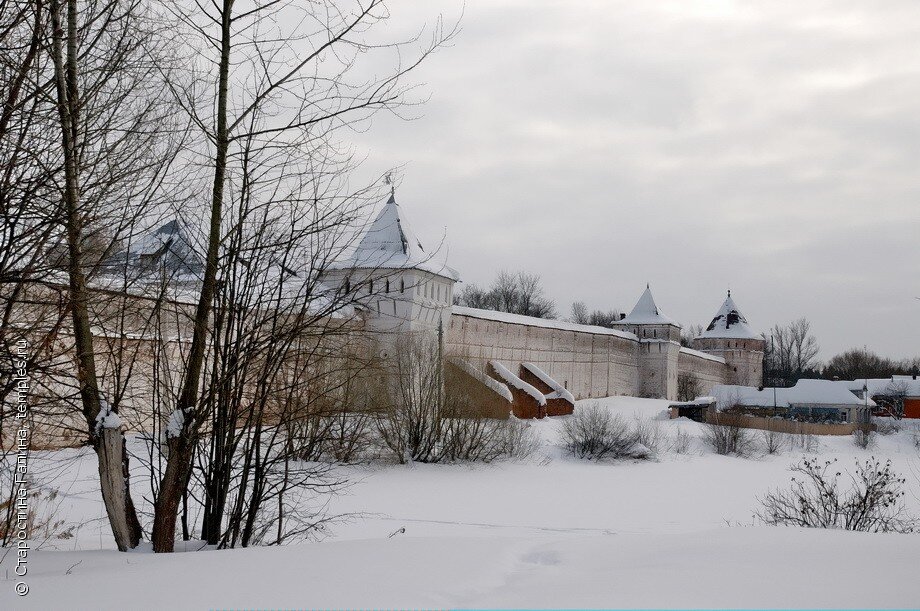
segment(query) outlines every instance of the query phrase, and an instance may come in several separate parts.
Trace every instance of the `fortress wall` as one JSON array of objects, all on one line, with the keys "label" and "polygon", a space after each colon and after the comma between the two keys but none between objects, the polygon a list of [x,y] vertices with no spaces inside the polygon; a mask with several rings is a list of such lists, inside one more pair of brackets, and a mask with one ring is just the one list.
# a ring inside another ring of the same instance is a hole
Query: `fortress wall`
[{"label": "fortress wall", "polygon": [[693,344],[695,348],[723,358],[726,362],[729,373],[725,383],[749,386],[760,386],[763,382],[763,361],[764,340],[746,339],[748,340],[696,338]]},{"label": "fortress wall", "polygon": [[615,335],[546,327],[483,318],[453,313],[444,339],[448,353],[462,358],[484,372],[489,360],[498,360],[511,370],[516,372],[522,362],[532,362],[572,392],[576,399],[622,395],[637,395],[639,386],[639,341]]},{"label": "fortress wall", "polygon": [[722,362],[699,356],[691,352],[680,350],[678,361],[678,374],[693,375],[698,381],[698,394],[702,396],[708,395],[714,386],[729,383],[732,370]]}]

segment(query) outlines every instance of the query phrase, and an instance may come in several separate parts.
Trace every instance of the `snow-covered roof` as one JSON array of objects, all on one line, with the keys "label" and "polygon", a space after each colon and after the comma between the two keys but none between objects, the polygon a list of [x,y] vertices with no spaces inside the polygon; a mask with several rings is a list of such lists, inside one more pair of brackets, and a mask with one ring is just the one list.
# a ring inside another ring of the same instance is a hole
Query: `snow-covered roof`
[{"label": "snow-covered roof", "polygon": [[362,268],[367,269],[417,269],[459,281],[459,274],[447,264],[440,252],[427,252],[407,223],[404,213],[395,200],[395,194],[391,196],[365,233],[353,255],[347,260],[331,265],[330,269]]},{"label": "snow-covered roof", "polygon": [[[756,407],[795,407],[799,406],[858,407],[866,405],[865,401],[857,397],[844,386],[833,381],[812,379],[800,379],[792,388],[767,388],[759,389],[754,387],[731,385],[716,385],[709,393],[718,400],[719,408],[723,409],[737,405]],[[873,407],[874,403],[869,401],[868,406]]]},{"label": "snow-covered roof", "polygon": [[724,358],[713,355],[681,346],[679,350],[682,353],[724,364],[726,363]]},{"label": "snow-covered roof", "polygon": [[621,319],[618,323],[623,324],[634,324],[638,325],[649,324],[663,324],[679,326],[676,322],[661,313],[658,308],[655,302],[649,287],[647,287],[632,310],[625,318]]},{"label": "snow-covered roof", "polygon": [[638,342],[638,338],[634,333],[604,327],[589,325],[583,325],[560,320],[539,318],[496,311],[471,308],[463,306],[452,305],[452,314],[480,319],[545,328],[579,332],[600,335],[610,335]]},{"label": "snow-covered roof", "polygon": [[902,393],[908,397],[915,397],[920,396],[920,379],[915,379],[911,376],[894,376],[891,378],[881,378],[859,379],[848,381],[840,381],[834,382],[853,392],[862,393],[864,387],[868,388],[869,396],[882,396]]},{"label": "snow-covered roof", "polygon": [[759,335],[753,331],[733,300],[729,291],[726,299],[709,325],[701,334],[699,338],[736,339],[762,339]]}]

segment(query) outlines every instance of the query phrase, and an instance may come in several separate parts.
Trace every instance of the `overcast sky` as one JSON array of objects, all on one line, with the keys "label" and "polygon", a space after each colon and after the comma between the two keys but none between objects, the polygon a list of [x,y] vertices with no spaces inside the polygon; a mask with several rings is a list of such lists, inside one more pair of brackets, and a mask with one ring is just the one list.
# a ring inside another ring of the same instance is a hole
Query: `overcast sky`
[{"label": "overcast sky", "polygon": [[[811,320],[825,359],[846,348],[865,345],[893,358],[920,354],[920,135],[920,3],[915,0],[863,1],[611,1],[467,0],[459,37],[415,75],[431,98],[414,122],[382,118],[356,139],[371,171],[402,165],[397,196],[423,242],[436,243],[447,228],[450,261],[465,282],[487,284],[499,269],[537,272],[563,316],[575,299],[591,307],[631,309],[648,281],[661,311],[684,324],[709,323],[729,288],[751,325],[762,331],[803,316]],[[393,1],[394,29],[433,20],[439,10],[456,18],[459,2]]]}]

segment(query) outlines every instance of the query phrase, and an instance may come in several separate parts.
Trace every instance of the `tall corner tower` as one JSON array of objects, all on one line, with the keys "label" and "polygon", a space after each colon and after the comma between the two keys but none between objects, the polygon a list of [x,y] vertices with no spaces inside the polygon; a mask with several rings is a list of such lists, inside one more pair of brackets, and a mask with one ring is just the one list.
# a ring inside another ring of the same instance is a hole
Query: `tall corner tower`
[{"label": "tall corner tower", "polygon": [[635,334],[639,339],[639,381],[637,391],[640,396],[670,399],[677,399],[678,362],[680,346],[679,341],[681,328],[679,324],[663,314],[658,308],[648,285],[630,313],[614,325],[619,329]]},{"label": "tall corner tower", "polygon": [[729,369],[726,383],[748,386],[761,386],[763,382],[763,358],[765,346],[765,340],[752,329],[734,301],[729,290],[725,300],[713,319],[701,335],[693,340],[694,349],[724,358]]},{"label": "tall corner tower", "polygon": [[331,266],[324,276],[326,282],[342,288],[365,314],[368,330],[374,333],[379,341],[384,343],[408,332],[432,332],[449,327],[454,285],[459,279],[457,272],[449,267],[440,252],[428,252],[412,231],[401,208],[396,201],[394,192],[390,197],[369,227],[350,259]]}]

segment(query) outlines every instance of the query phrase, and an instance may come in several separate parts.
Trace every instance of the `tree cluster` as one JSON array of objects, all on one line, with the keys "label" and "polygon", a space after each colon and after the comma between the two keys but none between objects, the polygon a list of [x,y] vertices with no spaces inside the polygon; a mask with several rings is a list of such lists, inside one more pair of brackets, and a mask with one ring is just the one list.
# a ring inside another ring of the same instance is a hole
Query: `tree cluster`
[{"label": "tree cluster", "polygon": [[456,305],[543,318],[556,318],[555,302],[545,296],[540,277],[537,275],[521,271],[516,273],[502,271],[487,289],[472,284],[456,294],[454,300]]},{"label": "tree cluster", "polygon": [[896,360],[883,357],[865,347],[851,349],[832,357],[827,363],[823,371],[823,378],[832,379],[853,380],[871,378],[886,378],[895,375],[911,375],[920,372],[920,358]]},{"label": "tree cluster", "polygon": [[580,301],[572,303],[570,321],[578,324],[598,326],[609,328],[614,328],[614,324],[622,318],[621,312],[617,309],[613,309],[605,311],[596,309],[589,311],[585,303]]},{"label": "tree cluster", "polygon": [[[156,552],[172,552],[177,533],[227,546],[280,542],[315,526],[317,521],[295,512],[296,499],[334,488],[322,471],[303,466],[295,438],[303,421],[346,399],[351,367],[328,367],[329,360],[348,352],[340,345],[346,330],[337,314],[351,306],[349,296],[320,282],[326,267],[348,249],[371,204],[379,200],[380,185],[354,186],[354,157],[338,134],[366,126],[378,112],[402,114],[418,102],[406,77],[455,34],[438,19],[432,27],[402,40],[385,33],[389,10],[384,0],[295,2],[218,0],[210,3],[143,2],[139,0],[0,0],[0,136],[1,255],[0,390],[10,392],[18,341],[28,338],[27,364],[35,380],[49,379],[47,407],[37,401],[32,414],[69,423],[96,452],[103,503],[119,550],[128,550],[149,535]],[[151,229],[170,219],[180,219],[202,263],[196,274],[179,266],[160,266],[138,275],[132,264],[171,245],[150,244]],[[133,457],[148,463],[153,514],[149,524],[134,506],[129,464]],[[146,456],[132,457],[124,437],[125,418],[136,417],[151,425]]]}]

